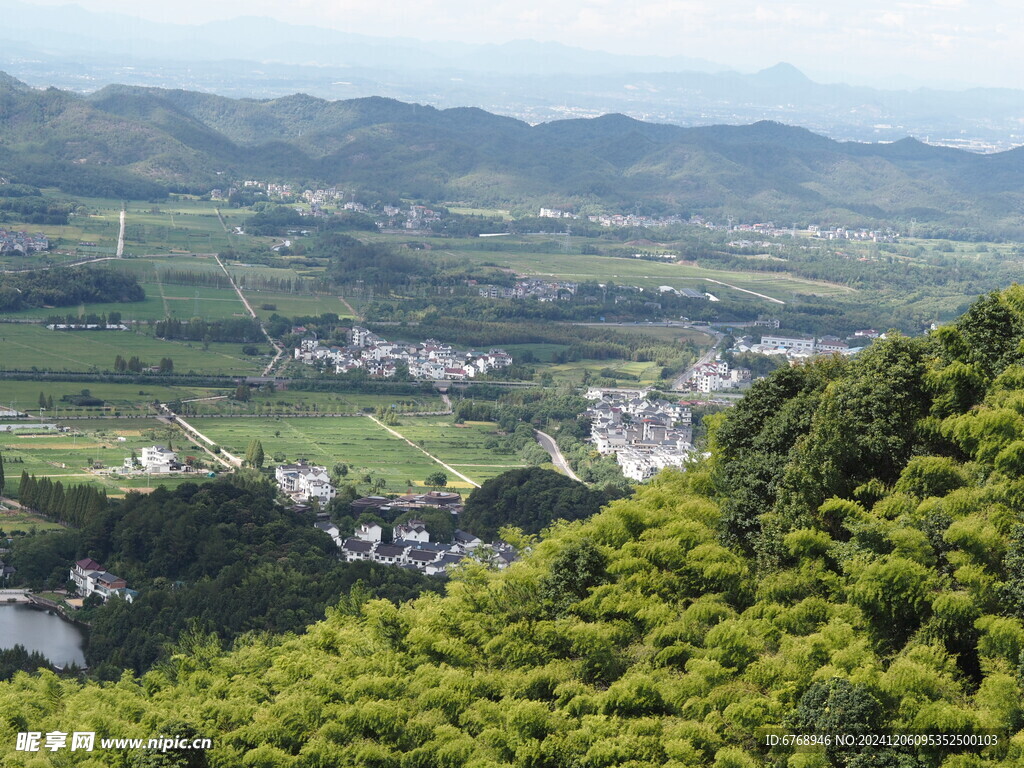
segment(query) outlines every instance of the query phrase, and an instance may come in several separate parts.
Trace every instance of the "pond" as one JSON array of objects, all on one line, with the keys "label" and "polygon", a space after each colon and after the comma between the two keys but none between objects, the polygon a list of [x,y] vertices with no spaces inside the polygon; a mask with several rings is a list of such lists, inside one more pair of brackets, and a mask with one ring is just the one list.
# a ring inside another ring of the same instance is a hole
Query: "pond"
[{"label": "pond", "polygon": [[39,651],[57,666],[65,666],[72,663],[82,666],[86,665],[83,650],[85,638],[83,630],[53,613],[24,604],[10,605],[0,605],[0,649],[8,649],[20,644],[30,651]]}]

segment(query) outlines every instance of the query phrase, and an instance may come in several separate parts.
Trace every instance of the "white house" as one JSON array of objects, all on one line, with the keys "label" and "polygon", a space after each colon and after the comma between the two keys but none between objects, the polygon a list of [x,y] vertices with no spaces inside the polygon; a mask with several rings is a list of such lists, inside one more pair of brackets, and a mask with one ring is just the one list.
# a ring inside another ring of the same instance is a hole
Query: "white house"
[{"label": "white house", "polygon": [[355,532],[355,537],[363,541],[374,542],[380,542],[382,539],[382,529],[380,525],[375,523],[367,524],[365,523],[360,525]]},{"label": "white house", "polygon": [[118,596],[132,602],[136,592],[127,588],[126,581],[122,578],[107,572],[103,566],[94,560],[87,558],[76,562],[70,571],[70,579],[75,583],[77,592],[84,598],[97,593],[105,602],[112,596]]},{"label": "white house", "polygon": [[142,448],[141,453],[140,461],[144,470],[152,474],[170,472],[178,468],[178,457],[175,451],[165,447],[156,445]]},{"label": "white house", "polygon": [[281,491],[299,501],[307,501],[316,497],[322,505],[336,497],[336,491],[330,480],[326,467],[309,465],[301,462],[293,465],[280,465],[275,468],[275,478]]},{"label": "white house", "polygon": [[409,520],[408,522],[397,525],[393,528],[393,539],[395,542],[404,541],[422,543],[429,542],[430,536],[423,521],[419,520]]}]

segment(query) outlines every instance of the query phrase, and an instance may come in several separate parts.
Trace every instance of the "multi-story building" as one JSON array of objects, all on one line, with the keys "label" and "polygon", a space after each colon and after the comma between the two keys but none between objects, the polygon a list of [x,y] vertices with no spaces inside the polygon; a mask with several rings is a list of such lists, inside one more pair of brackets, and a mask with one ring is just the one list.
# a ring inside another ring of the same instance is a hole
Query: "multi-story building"
[{"label": "multi-story building", "polygon": [[314,498],[318,499],[321,504],[325,504],[336,497],[336,491],[330,480],[326,467],[309,465],[303,462],[295,464],[280,465],[275,468],[275,477],[280,491],[298,501],[308,501]]}]

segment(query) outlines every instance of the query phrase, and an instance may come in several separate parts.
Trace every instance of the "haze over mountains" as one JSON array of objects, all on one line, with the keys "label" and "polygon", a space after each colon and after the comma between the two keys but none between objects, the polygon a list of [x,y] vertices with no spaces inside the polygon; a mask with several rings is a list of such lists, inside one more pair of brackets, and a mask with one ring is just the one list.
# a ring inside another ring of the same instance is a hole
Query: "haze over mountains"
[{"label": "haze over mountains", "polygon": [[39,90],[0,74],[0,175],[18,183],[60,187],[69,192],[131,198],[156,196],[169,189],[205,192],[243,178],[261,178],[307,184],[334,184],[382,199],[465,200],[508,206],[602,207],[606,209],[732,216],[744,220],[908,227],[909,223],[1008,234],[1024,232],[1024,149],[988,155],[925,145],[910,138],[890,144],[840,143],[803,129],[766,121],[752,125],[689,128],[641,122],[622,115],[557,121],[536,125],[470,108],[443,110],[381,98],[329,101],[299,94],[266,101],[244,100],[181,90],[109,86],[87,96],[53,89]]},{"label": "haze over mountains", "polygon": [[520,41],[497,45],[371,37],[259,18],[244,18],[195,26],[163,24],[115,14],[97,14],[72,5],[55,10],[4,0],[0,4],[0,67],[30,84],[90,92],[112,83],[191,89],[236,97],[274,98],[297,92],[333,99],[381,96],[442,107],[474,106],[532,122],[619,112],[640,119],[684,125],[740,124],[769,119],[799,125],[840,140],[887,141],[912,136],[925,141],[985,151],[1004,149],[1023,143],[1024,92],[995,88],[886,90],[815,82],[785,63],[751,75],[729,71],[728,66],[685,56],[624,56],[547,43]]}]

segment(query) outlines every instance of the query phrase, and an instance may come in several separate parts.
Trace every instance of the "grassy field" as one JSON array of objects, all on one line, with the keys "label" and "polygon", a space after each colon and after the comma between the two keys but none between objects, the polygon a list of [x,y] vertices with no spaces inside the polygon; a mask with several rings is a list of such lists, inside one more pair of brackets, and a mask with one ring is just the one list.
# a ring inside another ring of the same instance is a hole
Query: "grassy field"
[{"label": "grassy field", "polygon": [[[340,317],[351,317],[352,313],[339,297],[328,295],[306,295],[281,293],[244,289],[243,292],[259,318],[265,320],[275,313],[292,318],[332,313],[336,314]],[[264,304],[272,305],[273,309],[263,309]]]},{"label": "grassy field", "polygon": [[[229,343],[210,343],[206,350],[200,342],[169,341],[130,331],[52,331],[39,325],[1,324],[0,329],[0,370],[45,370],[70,371],[112,370],[116,355],[128,358],[138,356],[144,365],[157,365],[162,357],[171,357],[176,372],[194,371],[212,374],[245,375],[261,370],[260,360],[243,354],[241,350],[244,345]],[[0,389],[0,404],[4,394]]]},{"label": "grassy field", "polygon": [[577,385],[583,384],[586,372],[591,378],[602,376],[602,371],[608,369],[622,375],[622,379],[617,378],[621,386],[645,386],[657,384],[661,379],[661,365],[649,362],[633,362],[614,360],[582,360],[547,366],[542,371],[551,374],[557,383],[570,382]]},{"label": "grassy field", "polygon": [[269,460],[275,456],[273,463],[292,462],[300,458],[331,468],[339,462],[349,465],[351,479],[356,480],[367,474],[386,480],[386,490],[393,492],[404,491],[410,482],[415,483],[441,468],[435,462],[364,417],[319,418],[270,420],[249,418],[198,420],[193,426],[234,454],[243,454],[252,438],[260,438]]},{"label": "grassy field", "polygon": [[[706,269],[692,264],[666,263],[635,259],[573,254],[558,252],[543,253],[504,251],[480,251],[468,247],[438,252],[452,258],[461,258],[476,264],[496,265],[514,270],[517,274],[558,279],[611,281],[648,288],[669,285],[675,288],[692,288],[717,294],[730,294],[730,288],[708,281],[716,280],[745,290],[763,294],[782,301],[788,300],[795,294],[837,295],[850,293],[851,289],[842,286],[800,278],[784,273],[746,272]],[[738,296],[770,304],[749,294],[733,291]]]},{"label": "grassy field", "polygon": [[[115,409],[120,415],[132,411],[144,415],[150,413],[149,404],[156,400],[163,401],[207,397],[225,394],[226,390],[219,390],[195,387],[159,386],[92,382],[40,382],[0,380],[0,406],[8,407],[38,415],[40,393],[54,400],[54,412],[43,413],[45,418],[59,418],[63,416],[94,415]],[[92,396],[105,401],[105,406],[80,407],[61,399],[66,396],[80,395],[83,388],[87,388]]]},{"label": "grassy field", "polygon": [[[409,486],[422,485],[426,476],[443,468],[425,455],[367,418],[355,417],[284,419],[223,418],[198,420],[192,425],[232,453],[243,454],[253,437],[261,440],[270,463],[292,462],[300,458],[332,468],[337,462],[349,465],[349,481],[357,481],[366,475],[385,479],[388,492],[404,491]],[[489,433],[497,428],[492,424],[453,425],[450,417],[401,417],[394,429],[478,483],[513,466],[520,466],[515,457],[498,454],[484,447]],[[466,483],[449,474],[449,485],[458,489],[469,488]]]},{"label": "grassy field", "polygon": [[468,477],[480,483],[514,468],[524,467],[515,454],[500,454],[486,444],[497,436],[497,424],[490,422],[467,422],[463,424],[453,424],[450,417],[418,417],[401,419],[401,425],[393,428],[401,434]]},{"label": "grassy field", "polygon": [[156,477],[144,475],[125,476],[109,473],[111,468],[120,467],[133,450],[138,454],[143,447],[155,444],[170,445],[180,452],[182,458],[193,455],[202,460],[206,455],[197,449],[192,449],[177,430],[171,429],[152,419],[112,419],[71,422],[72,433],[0,433],[0,450],[4,455],[9,494],[16,497],[18,481],[22,470],[37,476],[47,476],[66,485],[90,484],[105,489],[109,495],[120,495],[129,490],[145,490],[161,484],[173,487],[182,483],[197,480],[195,476]]},{"label": "grassy field", "polygon": [[7,534],[17,531],[23,531],[27,532],[36,531],[62,530],[63,526],[46,520],[36,515],[14,508],[7,510],[0,509],[0,530]]},{"label": "grassy field", "polygon": [[[226,399],[193,402],[189,404],[190,413],[203,414],[256,414],[313,413],[359,413],[383,408],[394,410],[399,413],[412,412],[429,412],[445,410],[440,395],[398,395],[290,391],[264,392],[253,388],[250,401],[245,403]],[[214,394],[231,394],[222,391]]]}]

